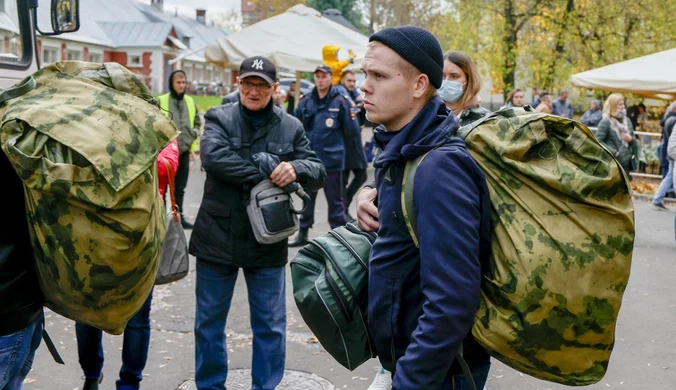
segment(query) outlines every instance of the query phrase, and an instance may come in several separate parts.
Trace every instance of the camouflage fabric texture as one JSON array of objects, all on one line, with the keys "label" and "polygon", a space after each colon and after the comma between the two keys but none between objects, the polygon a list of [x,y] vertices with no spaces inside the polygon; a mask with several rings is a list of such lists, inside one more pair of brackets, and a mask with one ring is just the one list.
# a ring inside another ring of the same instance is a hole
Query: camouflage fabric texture
[{"label": "camouflage fabric texture", "polygon": [[[494,357],[517,370],[540,379],[573,386],[589,385],[602,379],[606,371],[615,339],[615,328],[622,299],[629,277],[634,240],[634,210],[629,183],[620,165],[584,125],[568,119],[517,108],[508,108],[489,115],[483,119],[460,129],[457,135],[465,140],[468,150],[485,174],[490,194],[493,231],[491,260],[482,283],[482,299],[472,331],[476,339]],[[411,207],[404,204],[406,219],[411,219]],[[415,236],[415,224],[407,221],[410,230]],[[414,172],[416,167],[406,167]]]},{"label": "camouflage fabric texture", "polygon": [[139,310],[153,287],[166,225],[165,211],[158,190],[156,159],[161,149],[177,136],[177,130],[171,120],[162,113],[146,86],[132,73],[116,63],[97,64],[73,61],[55,63],[35,73],[36,88],[18,98],[0,104],[0,141],[3,149],[23,183],[39,280],[48,308],[70,319],[96,327],[113,334],[121,334],[130,318]]}]

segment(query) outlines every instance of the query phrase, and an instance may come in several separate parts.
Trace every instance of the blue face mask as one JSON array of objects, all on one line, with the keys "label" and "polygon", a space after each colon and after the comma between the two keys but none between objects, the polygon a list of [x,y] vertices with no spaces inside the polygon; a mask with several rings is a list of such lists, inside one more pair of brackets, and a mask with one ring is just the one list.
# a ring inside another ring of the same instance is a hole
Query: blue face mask
[{"label": "blue face mask", "polygon": [[463,87],[465,84],[457,81],[443,80],[441,88],[439,88],[437,92],[444,102],[449,103],[455,103],[462,97],[463,93]]}]

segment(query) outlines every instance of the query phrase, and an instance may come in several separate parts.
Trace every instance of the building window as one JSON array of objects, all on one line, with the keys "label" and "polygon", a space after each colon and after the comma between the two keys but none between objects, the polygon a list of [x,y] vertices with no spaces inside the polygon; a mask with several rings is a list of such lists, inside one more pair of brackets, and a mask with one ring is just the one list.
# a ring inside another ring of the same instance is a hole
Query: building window
[{"label": "building window", "polygon": [[58,61],[58,49],[56,48],[44,47],[43,45],[43,53],[42,60],[43,64],[49,64]]},{"label": "building window", "polygon": [[79,61],[82,60],[82,53],[81,51],[73,50],[67,50],[67,59],[70,60],[75,60]]},{"label": "building window", "polygon": [[211,69],[207,69],[206,72],[206,82],[211,82],[213,81],[212,76],[212,71]]},{"label": "building window", "polygon": [[129,53],[127,57],[127,67],[143,67],[142,60],[142,55],[140,54],[133,54]]},{"label": "building window", "polygon": [[196,68],[195,71],[195,80],[193,81],[202,82],[202,68]]},{"label": "building window", "polygon": [[88,56],[88,61],[90,62],[97,63],[101,63],[102,61],[102,54],[100,53],[89,53]]}]

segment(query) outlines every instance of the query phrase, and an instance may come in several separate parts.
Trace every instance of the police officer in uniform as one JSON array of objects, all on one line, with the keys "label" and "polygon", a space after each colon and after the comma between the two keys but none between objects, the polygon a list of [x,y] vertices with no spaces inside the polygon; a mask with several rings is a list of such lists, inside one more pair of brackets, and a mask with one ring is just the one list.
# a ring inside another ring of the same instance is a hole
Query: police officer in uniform
[{"label": "police officer in uniform", "polygon": [[[332,70],[326,65],[321,65],[315,69],[314,77],[316,86],[309,95],[301,99],[295,115],[303,124],[312,149],[316,152],[326,169],[327,176],[323,189],[328,202],[329,222],[331,228],[339,227],[347,223],[345,206],[343,200],[344,185],[342,178],[342,174],[345,169],[346,156],[345,149],[345,139],[352,139],[361,131],[348,97],[341,95],[340,90],[331,84]],[[317,192],[310,192],[311,203],[301,217],[300,224],[300,230],[296,238],[288,243],[290,247],[302,246],[308,242],[308,232],[314,222],[314,214]]]}]

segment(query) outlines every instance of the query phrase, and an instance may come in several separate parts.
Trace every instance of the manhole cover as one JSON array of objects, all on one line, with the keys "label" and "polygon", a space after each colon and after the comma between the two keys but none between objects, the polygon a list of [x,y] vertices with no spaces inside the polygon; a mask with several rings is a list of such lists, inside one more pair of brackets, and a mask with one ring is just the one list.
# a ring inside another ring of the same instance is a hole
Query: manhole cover
[{"label": "manhole cover", "polygon": [[[276,388],[278,390],[335,390],[334,386],[327,380],[314,374],[297,371],[286,370],[283,378],[281,382]],[[229,390],[247,390],[251,389],[251,370],[247,369],[237,369],[233,370],[229,370],[226,386]],[[198,390],[193,379],[185,381],[175,390]]]}]

